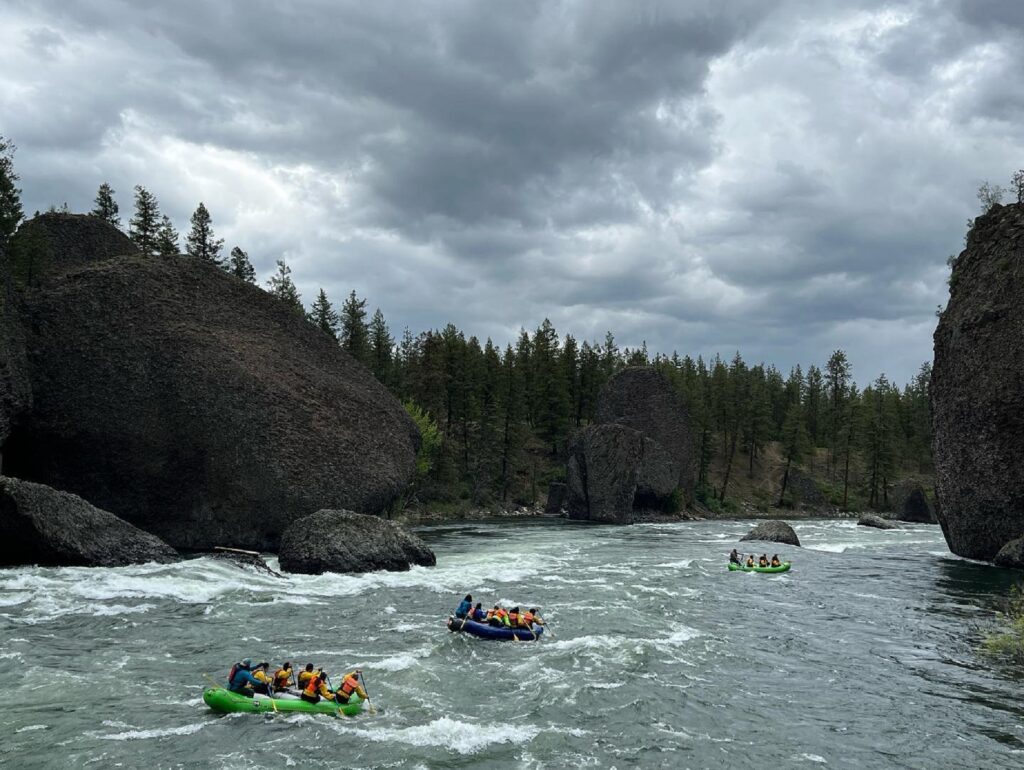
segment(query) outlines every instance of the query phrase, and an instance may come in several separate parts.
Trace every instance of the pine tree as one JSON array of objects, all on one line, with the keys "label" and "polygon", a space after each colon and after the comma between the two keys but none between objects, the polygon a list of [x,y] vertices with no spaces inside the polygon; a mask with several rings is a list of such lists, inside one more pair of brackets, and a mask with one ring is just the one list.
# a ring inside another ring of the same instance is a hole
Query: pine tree
[{"label": "pine tree", "polygon": [[881,508],[887,500],[886,486],[895,468],[895,429],[899,423],[892,397],[892,386],[883,373],[871,386],[865,388],[862,398],[861,425],[859,429],[860,447],[865,467],[869,507]]},{"label": "pine tree", "polygon": [[381,310],[377,307],[369,325],[370,368],[378,380],[386,385],[392,381],[393,358],[394,352],[394,341]]},{"label": "pine tree", "polygon": [[199,258],[221,266],[223,261],[220,255],[224,240],[215,238],[210,213],[201,201],[191,218],[191,229],[186,238],[186,251],[190,256]]},{"label": "pine tree", "polygon": [[844,351],[837,350],[832,353],[826,366],[824,377],[825,390],[827,402],[826,415],[827,428],[829,435],[829,457],[828,464],[830,469],[831,479],[835,478],[837,462],[836,458],[840,432],[844,428],[843,421],[849,412],[844,402],[847,392],[850,376],[850,365]]},{"label": "pine tree", "polygon": [[299,293],[291,277],[291,268],[282,260],[277,260],[277,273],[268,280],[268,288],[270,293],[283,301],[300,314],[304,314],[304,310]]},{"label": "pine tree", "polygon": [[368,327],[366,321],[366,300],[358,298],[354,289],[341,307],[341,346],[360,362],[367,364],[369,357]]},{"label": "pine tree", "polygon": [[179,246],[178,234],[167,214],[163,216],[158,230],[155,249],[158,256],[174,256],[180,253]]},{"label": "pine tree", "polygon": [[238,246],[234,246],[231,250],[227,267],[228,272],[248,283],[255,284],[256,282],[255,270],[249,259],[248,254]]},{"label": "pine tree", "polygon": [[542,439],[550,446],[552,455],[557,455],[560,442],[565,438],[569,415],[569,407],[567,381],[561,361],[558,335],[549,319],[545,318],[542,324],[535,332],[532,343],[532,365],[533,369],[531,402],[535,410],[534,423]]},{"label": "pine tree", "polygon": [[307,317],[312,324],[333,338],[337,339],[339,324],[339,316],[330,303],[324,290],[321,287],[317,298],[314,302]]},{"label": "pine tree", "polygon": [[20,177],[14,170],[13,157],[16,147],[12,142],[0,135],[0,244],[4,243],[16,230],[24,217],[20,199],[21,191],[16,185]]},{"label": "pine tree", "polygon": [[129,237],[144,256],[153,256],[157,254],[157,245],[161,222],[158,202],[150,192],[140,185],[136,185],[134,189],[135,212],[129,223]]},{"label": "pine tree", "polygon": [[114,191],[108,183],[105,182],[100,185],[96,198],[94,199],[95,207],[90,214],[101,219],[116,227],[120,228],[121,224],[118,205],[113,197]]},{"label": "pine tree", "polygon": [[788,409],[782,432],[782,448],[786,462],[778,506],[782,506],[784,502],[791,466],[800,462],[809,447],[809,440],[802,405],[798,402],[793,402]]}]

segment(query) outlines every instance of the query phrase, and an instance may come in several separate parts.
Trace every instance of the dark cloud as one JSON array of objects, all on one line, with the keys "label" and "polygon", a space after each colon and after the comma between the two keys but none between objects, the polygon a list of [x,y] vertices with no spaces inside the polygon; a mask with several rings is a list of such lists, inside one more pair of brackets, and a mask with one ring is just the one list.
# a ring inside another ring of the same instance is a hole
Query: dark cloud
[{"label": "dark cloud", "polygon": [[548,316],[561,331],[599,340],[612,328],[622,344],[708,355],[740,349],[750,360],[820,362],[836,347],[848,348],[861,380],[882,370],[904,380],[929,356],[934,307],[944,301],[944,258],[959,247],[977,182],[1010,176],[1023,138],[1022,4],[1011,0],[712,1],[597,4],[578,2],[268,2],[141,4],[125,0],[21,1],[0,9],[0,132],[17,140],[27,210],[63,203],[86,209],[99,182],[111,181],[127,214],[133,184],[144,183],[183,230],[198,199],[210,206],[220,235],[247,248],[264,275],[284,256],[308,300],[322,285],[337,302],[353,288],[384,310],[397,332],[448,323],[502,343]]}]

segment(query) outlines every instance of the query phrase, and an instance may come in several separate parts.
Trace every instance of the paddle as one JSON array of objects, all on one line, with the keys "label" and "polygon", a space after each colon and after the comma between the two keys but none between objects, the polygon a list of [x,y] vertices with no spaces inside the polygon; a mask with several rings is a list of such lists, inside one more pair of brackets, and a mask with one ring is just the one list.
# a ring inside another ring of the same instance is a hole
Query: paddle
[{"label": "paddle", "polygon": [[204,673],[201,675],[213,684],[217,688],[221,689],[225,689],[224,686],[216,681],[206,673]]},{"label": "paddle", "polygon": [[371,703],[365,681],[361,669],[358,673],[358,678],[362,686],[364,693],[366,693],[366,701],[369,711],[371,715],[376,715],[376,710]]}]

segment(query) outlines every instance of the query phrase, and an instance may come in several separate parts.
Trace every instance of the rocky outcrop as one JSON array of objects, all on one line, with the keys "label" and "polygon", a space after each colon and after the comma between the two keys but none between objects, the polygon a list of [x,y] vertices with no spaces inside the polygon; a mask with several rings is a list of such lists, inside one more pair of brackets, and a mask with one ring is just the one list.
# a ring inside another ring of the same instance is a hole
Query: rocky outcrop
[{"label": "rocky outcrop", "polygon": [[1007,542],[999,551],[994,559],[994,563],[998,566],[1008,567],[1020,569],[1024,569],[1024,537]]},{"label": "rocky outcrop", "polygon": [[653,514],[673,514],[693,498],[692,446],[686,409],[668,381],[650,367],[630,367],[612,377],[599,394],[595,424],[578,432],[571,443],[566,469],[568,493],[567,506],[570,518],[607,523],[629,523]]},{"label": "rocky outcrop", "polygon": [[9,473],[76,493],[178,547],[199,550],[218,545],[273,551],[289,523],[326,506],[375,513],[385,510],[404,490],[413,473],[420,434],[402,407],[364,367],[283,302],[205,262],[183,256],[156,260],[135,256],[94,263],[51,278],[28,296],[27,346],[34,402],[30,418],[14,431],[4,453]]},{"label": "rocky outcrop", "polygon": [[19,284],[37,286],[52,277],[115,256],[136,254],[140,251],[127,236],[115,227],[101,219],[90,215],[51,212],[39,215],[23,223],[10,242],[10,261],[13,277]]},{"label": "rocky outcrop", "polygon": [[799,469],[791,467],[788,472],[788,477],[786,481],[786,496],[792,500],[795,506],[816,511],[822,511],[831,507],[825,495],[811,477]]},{"label": "rocky outcrop", "polygon": [[142,531],[110,513],[95,507],[78,496],[55,490],[47,486],[0,476],[0,553],[0,566],[22,565],[112,567],[149,562],[169,563],[179,558],[174,550],[154,536]]},{"label": "rocky outcrop", "polygon": [[899,529],[899,526],[893,522],[873,514],[863,514],[856,523],[861,526],[871,527],[886,530],[890,530]]},{"label": "rocky outcrop", "polygon": [[1006,543],[1024,535],[1024,389],[1020,375],[1024,368],[1024,205],[996,206],[975,220],[965,249],[954,262],[950,283],[950,298],[934,334],[935,355],[930,389],[932,410],[937,494],[943,503],[937,516],[951,551],[962,556],[991,561]]},{"label": "rocky outcrop", "polygon": [[556,514],[560,512],[566,507],[568,498],[568,488],[566,484],[562,482],[552,482],[549,486],[545,509],[545,513],[550,514]]},{"label": "rocky outcrop", "polygon": [[294,522],[286,529],[281,539],[279,558],[282,570],[306,574],[320,574],[324,572],[357,573],[380,570],[395,571],[407,571],[411,565],[432,566],[436,564],[436,556],[422,540],[395,523],[378,517],[363,515],[344,510],[321,510]]},{"label": "rocky outcrop", "polygon": [[658,507],[671,497],[678,479],[678,469],[664,449],[637,431],[620,425],[607,424],[589,426],[578,433],[570,447],[567,465],[568,507],[569,518],[604,523],[630,523],[645,513],[672,512]]},{"label": "rocky outcrop", "polygon": [[935,523],[934,512],[923,487],[917,482],[909,480],[894,483],[887,491],[887,496],[895,518],[902,521],[914,523]]},{"label": "rocky outcrop", "polygon": [[684,504],[691,504],[694,498],[694,463],[693,442],[687,409],[680,396],[664,376],[651,367],[628,367],[610,378],[599,394],[595,422],[599,424],[618,424],[635,430],[653,441],[666,451],[669,459],[676,466],[677,486],[682,494]]},{"label": "rocky outcrop", "polygon": [[31,390],[28,378],[24,337],[15,307],[15,297],[9,275],[4,246],[0,242],[0,471],[2,471],[2,454],[3,446],[15,424],[21,419],[31,406]]},{"label": "rocky outcrop", "polygon": [[773,520],[760,523],[746,534],[740,541],[764,541],[782,543],[799,547],[800,543],[796,533],[790,525],[782,521]]}]

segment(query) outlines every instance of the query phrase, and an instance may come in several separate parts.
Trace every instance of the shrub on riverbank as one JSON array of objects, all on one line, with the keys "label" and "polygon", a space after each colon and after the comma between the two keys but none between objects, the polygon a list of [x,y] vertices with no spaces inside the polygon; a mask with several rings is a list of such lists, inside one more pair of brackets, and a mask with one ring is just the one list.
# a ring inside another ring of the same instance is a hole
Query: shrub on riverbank
[{"label": "shrub on riverbank", "polygon": [[1019,585],[1013,588],[1004,611],[998,614],[997,627],[986,633],[982,648],[988,655],[1017,664],[1024,665],[1024,589]]}]

